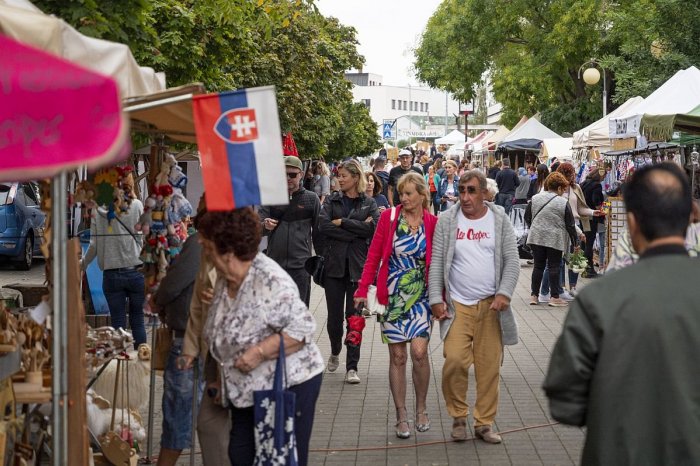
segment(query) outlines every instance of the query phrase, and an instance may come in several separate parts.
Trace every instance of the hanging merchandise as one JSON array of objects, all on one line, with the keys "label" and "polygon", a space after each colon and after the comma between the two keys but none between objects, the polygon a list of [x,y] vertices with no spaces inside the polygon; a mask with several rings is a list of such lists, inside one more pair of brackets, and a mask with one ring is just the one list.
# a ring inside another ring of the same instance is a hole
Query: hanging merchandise
[{"label": "hanging merchandise", "polygon": [[178,255],[187,236],[187,227],[184,221],[194,212],[191,205],[181,192],[187,183],[187,177],[182,171],[173,155],[167,154],[159,172],[151,189],[151,194],[144,202],[144,212],[136,225],[135,230],[144,233],[144,244],[140,258],[144,265],[144,271],[147,293],[154,292],[159,282],[165,275],[168,266],[174,257]]}]

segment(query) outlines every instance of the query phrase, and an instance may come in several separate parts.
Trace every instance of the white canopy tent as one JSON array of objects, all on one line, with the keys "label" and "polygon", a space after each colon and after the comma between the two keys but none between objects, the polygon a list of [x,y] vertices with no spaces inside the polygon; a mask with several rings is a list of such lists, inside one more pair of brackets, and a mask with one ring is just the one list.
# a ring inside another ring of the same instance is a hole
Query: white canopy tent
[{"label": "white canopy tent", "polygon": [[524,139],[539,139],[539,140],[555,138],[560,138],[562,137],[547,127],[535,118],[530,118],[519,127],[516,128],[512,131],[503,139],[502,143]]},{"label": "white canopy tent", "polygon": [[28,0],[0,0],[0,33],[24,43],[44,50],[90,69],[112,77],[118,84],[122,98],[145,95],[165,89],[165,76],[161,73],[157,73],[151,68],[139,66],[128,47],[123,44],[88,37],[81,34],[62,20],[58,18],[44,14]]},{"label": "white canopy tent", "polygon": [[543,139],[539,159],[544,163],[551,158],[556,157],[561,161],[566,160],[572,160],[572,138],[564,138],[561,137],[557,138],[553,138]]},{"label": "white canopy tent", "polygon": [[435,139],[435,144],[440,145],[449,145],[460,144],[460,143],[464,144],[466,141],[465,135],[461,132],[457,130],[454,130],[447,135],[441,138]]},{"label": "white canopy tent", "polygon": [[637,96],[629,99],[611,113],[586,127],[578,131],[573,134],[573,146],[575,149],[579,148],[594,147],[599,148],[603,151],[611,148],[609,128],[609,120],[631,112],[635,107],[645,100],[641,97]]},{"label": "white canopy tent", "polygon": [[610,138],[629,138],[641,136],[640,131],[640,123],[644,114],[654,114],[659,115],[683,113],[687,113],[696,108],[700,103],[700,70],[692,66],[684,70],[679,71],[651,94],[641,103],[623,114],[609,119],[609,132]]}]

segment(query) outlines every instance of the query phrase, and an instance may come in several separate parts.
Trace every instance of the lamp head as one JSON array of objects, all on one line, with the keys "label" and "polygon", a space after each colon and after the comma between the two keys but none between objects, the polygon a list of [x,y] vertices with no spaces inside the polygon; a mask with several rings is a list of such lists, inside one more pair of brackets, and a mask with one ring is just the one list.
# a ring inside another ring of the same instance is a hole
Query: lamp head
[{"label": "lamp head", "polygon": [[583,79],[585,83],[589,85],[593,85],[599,82],[600,78],[600,71],[596,68],[589,68],[584,71],[583,75]]}]

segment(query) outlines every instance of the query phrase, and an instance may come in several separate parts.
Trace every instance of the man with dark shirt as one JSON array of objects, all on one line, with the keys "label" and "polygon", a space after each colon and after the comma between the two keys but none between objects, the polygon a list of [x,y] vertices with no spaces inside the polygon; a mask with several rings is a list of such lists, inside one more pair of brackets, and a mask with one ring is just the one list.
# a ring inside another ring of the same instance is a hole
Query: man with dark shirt
[{"label": "man with dark shirt", "polygon": [[413,171],[423,176],[420,170],[412,165],[412,153],[406,149],[402,149],[399,153],[399,159],[400,165],[391,169],[389,173],[389,182],[388,199],[391,206],[393,207],[401,203],[397,187],[398,180],[405,174]]},{"label": "man with dark shirt", "polygon": [[388,193],[389,178],[389,174],[386,170],[386,164],[387,158],[380,154],[375,161],[373,169],[374,172],[380,180],[382,184],[382,189],[381,193],[388,199],[389,198]]},{"label": "man with dark shirt", "polygon": [[495,180],[497,184],[499,192],[496,196],[496,204],[503,207],[508,215],[512,206],[516,188],[520,183],[519,179],[515,171],[510,166],[510,160],[506,157],[502,162],[502,168],[496,175]]},{"label": "man with dark shirt", "polygon": [[488,169],[488,171],[487,178],[494,179],[494,181],[497,175],[500,171],[502,162],[499,160],[495,162],[494,166]]}]

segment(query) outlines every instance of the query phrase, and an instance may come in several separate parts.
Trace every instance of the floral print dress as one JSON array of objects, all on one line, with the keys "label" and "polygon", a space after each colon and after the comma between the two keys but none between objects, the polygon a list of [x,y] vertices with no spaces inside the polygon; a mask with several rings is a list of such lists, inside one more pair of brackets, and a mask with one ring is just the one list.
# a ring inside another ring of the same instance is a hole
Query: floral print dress
[{"label": "floral print dress", "polygon": [[418,337],[429,338],[432,324],[426,280],[426,243],[425,226],[421,225],[417,232],[411,235],[411,229],[404,217],[400,216],[393,242],[393,252],[389,260],[389,268],[388,283],[389,299],[385,321],[381,323],[382,331],[382,340],[386,343],[397,343],[409,341]]}]

